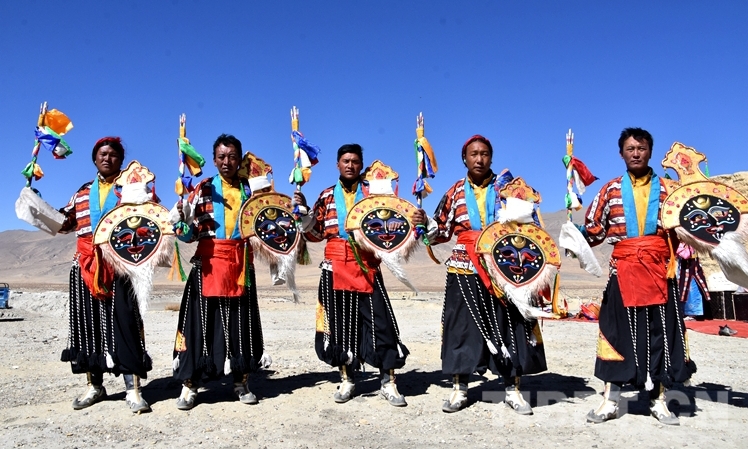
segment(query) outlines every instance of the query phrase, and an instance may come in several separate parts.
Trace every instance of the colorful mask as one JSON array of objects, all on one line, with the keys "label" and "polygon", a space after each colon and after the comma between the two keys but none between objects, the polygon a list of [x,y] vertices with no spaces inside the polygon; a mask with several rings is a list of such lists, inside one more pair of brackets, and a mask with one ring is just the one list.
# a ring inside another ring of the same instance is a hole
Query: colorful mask
[{"label": "colorful mask", "polygon": [[402,267],[403,261],[408,259],[417,247],[418,243],[410,217],[417,208],[411,203],[397,196],[396,191],[392,187],[393,180],[396,186],[400,176],[393,169],[376,159],[361,175],[368,187],[369,195],[355,204],[348,213],[345,223],[346,232],[352,235],[357,245],[364,251],[372,253],[383,262],[396,278],[415,292],[417,291],[408,278]]},{"label": "colorful mask", "polygon": [[662,225],[666,229],[674,229],[680,240],[696,249],[702,255],[710,255],[717,261],[728,280],[740,286],[748,286],[748,255],[744,243],[748,237],[748,198],[730,186],[711,180],[700,171],[699,164],[706,161],[706,156],[692,148],[675,142],[662,161],[663,168],[675,170],[679,178],[679,183],[668,187],[669,194],[662,207],[661,216]]}]

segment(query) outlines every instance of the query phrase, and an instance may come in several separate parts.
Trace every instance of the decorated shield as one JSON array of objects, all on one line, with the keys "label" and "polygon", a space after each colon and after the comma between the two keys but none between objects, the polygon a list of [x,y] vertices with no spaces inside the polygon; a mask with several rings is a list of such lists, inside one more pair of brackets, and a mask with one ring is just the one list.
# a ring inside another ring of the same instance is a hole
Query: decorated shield
[{"label": "decorated shield", "polygon": [[699,164],[706,161],[706,156],[692,148],[675,142],[662,161],[662,166],[666,169],[670,168],[676,171],[679,183],[670,187],[670,193],[666,199],[661,212],[662,225],[666,229],[674,229],[681,241],[690,245],[703,255],[708,254],[717,260],[727,279],[741,286],[748,286],[748,254],[744,246],[748,233],[748,198],[734,188],[710,179],[700,170]]},{"label": "decorated shield", "polygon": [[410,216],[418,208],[406,200],[397,196],[395,187],[393,191],[393,181],[396,186],[400,176],[392,168],[377,159],[361,174],[370,194],[358,202],[348,212],[345,223],[345,230],[351,234],[359,247],[363,250],[372,253],[385,264],[392,273],[404,284],[413,290],[417,291],[408,279],[402,267],[403,260],[407,260],[417,247],[418,242]]},{"label": "decorated shield", "polygon": [[101,218],[94,232],[93,244],[101,249],[103,258],[114,268],[116,274],[130,277],[142,313],[145,313],[152,286],[152,277],[155,267],[171,260],[174,244],[174,231],[169,219],[169,211],[163,206],[149,200],[153,198],[146,185],[155,180],[155,176],[137,161],[132,161],[124,171],[114,180],[114,184],[122,187],[120,204]]},{"label": "decorated shield", "polygon": [[[560,251],[552,237],[543,229],[533,223],[527,223],[518,218],[524,214],[508,211],[499,215],[509,217],[519,217],[511,221],[499,220],[486,227],[477,240],[475,250],[482,260],[496,289],[505,293],[508,300],[514,303],[527,320],[551,315],[541,311],[537,304],[542,292],[554,285],[560,264]],[[513,198],[536,204],[540,201],[540,195],[520,178],[516,178],[499,191],[502,198]],[[507,201],[504,207],[526,209],[515,201]]]},{"label": "decorated shield", "polygon": [[248,239],[256,255],[269,264],[274,285],[286,283],[293,294],[294,302],[299,302],[299,295],[295,282],[295,270],[299,251],[303,251],[303,240],[292,212],[293,208],[290,197],[273,191],[273,184],[267,177],[272,174],[271,166],[251,153],[247,153],[244,157],[239,175],[247,178],[253,194],[243,205],[240,211],[240,231],[242,238]]}]

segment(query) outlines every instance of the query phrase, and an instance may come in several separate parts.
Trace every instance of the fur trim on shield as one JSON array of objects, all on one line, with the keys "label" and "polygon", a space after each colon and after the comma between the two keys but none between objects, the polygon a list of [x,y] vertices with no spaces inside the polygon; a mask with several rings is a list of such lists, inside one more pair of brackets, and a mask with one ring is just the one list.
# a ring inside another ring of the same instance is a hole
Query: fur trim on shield
[{"label": "fur trim on shield", "polygon": [[589,244],[581,233],[572,222],[568,221],[562,225],[558,242],[560,247],[565,249],[576,256],[579,261],[580,267],[599,278],[602,274],[602,269]]},{"label": "fur trim on shield", "polygon": [[155,267],[160,264],[171,260],[173,255],[175,235],[163,235],[158,247],[145,263],[137,266],[126,263],[120,258],[109,244],[104,244],[100,245],[104,260],[112,266],[116,274],[120,276],[126,276],[130,279],[135,296],[137,298],[141,317],[145,315],[153,285],[153,274]]},{"label": "fur trim on shield", "polygon": [[[252,246],[253,251],[256,256],[266,262],[271,266],[271,273],[275,269],[279,280],[283,280],[293,295],[293,303],[299,303],[300,295],[295,282],[295,273],[297,261],[297,252],[299,249],[299,244],[287,254],[282,254],[271,251],[265,246],[257,236],[252,236],[249,240]],[[272,268],[274,265],[276,268]]]},{"label": "fur trim on shield", "polygon": [[353,231],[354,239],[361,249],[374,254],[392,273],[398,280],[409,288],[418,295],[418,291],[409,280],[405,271],[402,267],[402,264],[407,261],[417,248],[419,241],[413,236],[409,236],[404,244],[394,252],[389,253],[382,250],[371,243],[364,235],[360,228]]},{"label": "fur trim on shield", "polygon": [[[746,252],[744,236],[736,232],[729,232],[723,237],[720,243],[712,252],[713,259],[716,259],[726,278],[730,281],[742,287],[748,287],[748,253]],[[748,222],[748,216],[742,215],[742,219]],[[741,222],[741,228],[743,227]]]},{"label": "fur trim on shield", "polygon": [[535,305],[534,297],[539,295],[541,291],[552,284],[558,271],[554,265],[546,264],[538,274],[528,283],[518,287],[505,280],[495,267],[493,261],[484,259],[492,256],[489,254],[482,254],[492,280],[504,291],[508,300],[514,304],[526,320],[533,320],[539,318],[553,318],[551,313],[545,312]]},{"label": "fur trim on shield", "polygon": [[712,251],[714,250],[715,246],[704,242],[695,238],[683,228],[679,226],[674,229],[679,240],[684,243],[690,245],[700,256],[704,256],[711,255]]}]

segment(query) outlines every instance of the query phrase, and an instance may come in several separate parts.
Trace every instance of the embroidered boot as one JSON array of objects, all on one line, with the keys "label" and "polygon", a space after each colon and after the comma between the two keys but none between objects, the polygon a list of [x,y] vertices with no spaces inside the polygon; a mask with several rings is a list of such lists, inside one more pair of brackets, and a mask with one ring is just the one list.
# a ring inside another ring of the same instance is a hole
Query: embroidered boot
[{"label": "embroidered boot", "polygon": [[88,389],[83,397],[74,399],[72,406],[74,410],[80,410],[88,407],[106,398],[107,394],[105,389],[102,384],[103,382],[103,376],[101,375],[94,376],[90,371],[87,375],[87,381]]},{"label": "embroidered boot", "polygon": [[665,394],[665,388],[660,383],[659,388],[655,388],[655,397],[650,399],[650,409],[651,415],[657,419],[662,424],[666,425],[679,426],[680,424],[678,417],[668,409]]},{"label": "embroidered boot", "polygon": [[248,380],[249,376],[248,374],[244,374],[240,382],[234,382],[234,392],[237,397],[241,403],[246,404],[252,404],[250,405],[258,404],[258,399],[248,388]]},{"label": "embroidered boot", "polygon": [[530,404],[525,401],[519,389],[520,381],[520,377],[518,376],[513,379],[511,378],[505,378],[505,393],[506,393],[504,402],[516,412],[521,415],[532,415],[533,413]]},{"label": "embroidered boot", "polygon": [[591,410],[586,417],[588,423],[602,423],[606,421],[618,418],[618,413],[619,409],[618,405],[620,398],[621,385],[606,382],[605,384],[602,401],[598,408]]},{"label": "embroidered boot", "polygon": [[140,379],[138,375],[126,374],[123,376],[126,387],[126,403],[132,412],[138,414],[149,411],[151,410],[149,404],[144,400],[140,394]]},{"label": "embroidered boot", "polygon": [[179,397],[177,399],[177,408],[180,410],[191,410],[195,405],[198,388],[194,386],[191,380],[184,381],[182,390]]},{"label": "embroidered boot", "polygon": [[403,395],[399,393],[395,381],[394,369],[386,371],[380,369],[381,386],[380,393],[382,397],[388,400],[389,404],[398,407],[406,406],[407,404]]},{"label": "embroidered boot", "polygon": [[349,374],[350,367],[344,365],[340,367],[341,384],[338,387],[338,388],[334,395],[334,399],[336,403],[343,403],[348,402],[352,398],[355,391],[355,386],[354,379],[352,373]]},{"label": "embroidered boot", "polygon": [[470,375],[453,375],[453,389],[448,399],[444,403],[442,407],[442,411],[448,413],[457,412],[466,406],[467,402],[468,380]]}]

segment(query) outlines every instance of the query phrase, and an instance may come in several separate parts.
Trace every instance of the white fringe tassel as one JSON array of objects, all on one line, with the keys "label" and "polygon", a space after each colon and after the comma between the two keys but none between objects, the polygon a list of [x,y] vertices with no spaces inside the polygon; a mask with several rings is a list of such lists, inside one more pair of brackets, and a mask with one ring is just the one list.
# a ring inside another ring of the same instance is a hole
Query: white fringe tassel
[{"label": "white fringe tassel", "polygon": [[228,358],[226,358],[224,365],[224,374],[227,375],[231,373],[232,372],[231,367],[230,359]]},{"label": "white fringe tassel", "polygon": [[496,347],[491,340],[487,340],[487,345],[490,352],[494,355],[498,354],[498,351]]},{"label": "white fringe tassel", "polygon": [[173,371],[177,371],[180,365],[178,356],[176,356],[173,360],[172,366],[173,370]]}]

